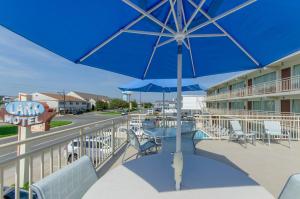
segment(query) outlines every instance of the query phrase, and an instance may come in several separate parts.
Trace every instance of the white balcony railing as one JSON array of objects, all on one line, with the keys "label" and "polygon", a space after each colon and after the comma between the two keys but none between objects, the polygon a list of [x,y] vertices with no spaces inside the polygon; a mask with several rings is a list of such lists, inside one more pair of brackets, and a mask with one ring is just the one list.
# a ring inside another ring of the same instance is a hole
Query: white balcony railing
[{"label": "white balcony railing", "polygon": [[285,112],[287,113],[282,112],[268,111],[252,110],[238,109],[233,109],[229,110],[226,108],[227,109],[217,108],[207,108],[207,112],[211,114],[218,115],[248,115],[252,116],[259,115],[266,116],[264,115],[271,116],[273,115],[278,116],[299,116],[299,114],[298,113],[290,112]]},{"label": "white balcony railing", "polygon": [[[235,120],[239,121],[245,134],[250,133],[256,132],[256,139],[262,139],[265,132],[263,123],[268,120],[280,122],[281,126],[282,133],[286,134],[289,133],[292,140],[297,141],[300,139],[300,116],[286,116],[264,115],[199,115],[196,120],[196,128],[203,131],[208,134],[210,139],[228,139],[231,132],[230,121]],[[289,137],[284,137],[285,140]]]},{"label": "white balcony railing", "polygon": [[[56,171],[84,155],[88,155],[94,163],[96,170],[99,170],[109,158],[113,156],[127,141],[126,133],[122,129],[130,127],[130,123],[127,117],[121,117],[72,128],[45,135],[33,137],[23,141],[18,141],[0,145],[0,198],[3,198],[3,186],[15,185],[15,192],[19,193],[20,186],[21,169],[22,161],[27,160],[29,164],[25,171],[28,175],[28,181],[29,185]],[[300,116],[294,116],[256,115],[215,115],[197,115],[197,118],[185,118],[184,120],[195,122],[195,130],[204,132],[209,136],[204,139],[228,139],[231,130],[230,125],[230,120],[238,120],[242,127],[245,133],[256,132],[257,139],[262,139],[264,132],[263,121],[268,120],[280,121],[282,132],[291,134],[291,138],[296,141],[300,139]],[[165,121],[157,117],[142,115],[130,115],[132,125],[142,129],[141,123],[147,119],[155,121],[156,125],[160,126],[175,127],[176,123],[175,117],[167,117]],[[19,148],[25,145],[36,145],[24,154],[18,155],[15,151]],[[32,192],[29,188],[30,198],[32,198]],[[15,198],[20,198],[17,193]]]},{"label": "white balcony railing", "polygon": [[270,81],[258,84],[251,86],[247,86],[243,88],[233,90],[213,95],[208,95],[206,98],[207,101],[222,100],[237,98],[240,98],[250,96],[258,96],[272,94],[277,94],[294,91],[300,91],[300,76],[292,76],[294,77],[282,79],[274,81]]},{"label": "white balcony railing", "polygon": [[[16,196],[14,198],[19,199],[19,191],[22,186],[20,179],[23,176],[21,167],[24,168],[25,176],[28,175],[28,182],[29,186],[33,183],[39,180],[79,158],[84,155],[88,155],[92,160],[96,169],[97,170],[125,144],[127,140],[127,136],[123,129],[129,125],[127,117],[119,117],[77,127],[69,128],[69,129],[34,137],[21,141],[12,142],[0,145],[0,198],[3,198],[3,186],[10,186],[14,183]],[[18,148],[26,146],[31,146],[29,150],[23,154],[18,154]],[[32,192],[29,187],[29,198],[32,198]],[[23,166],[23,161],[28,161],[27,166]]]}]

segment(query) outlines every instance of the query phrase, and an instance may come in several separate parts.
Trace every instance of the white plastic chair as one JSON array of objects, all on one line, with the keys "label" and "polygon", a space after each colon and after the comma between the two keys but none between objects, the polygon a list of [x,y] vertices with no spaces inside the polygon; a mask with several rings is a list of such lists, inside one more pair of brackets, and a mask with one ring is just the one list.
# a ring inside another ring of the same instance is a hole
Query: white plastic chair
[{"label": "white plastic chair", "polygon": [[36,193],[39,199],[60,199],[64,198],[81,199],[86,192],[98,179],[98,178],[93,165],[89,157],[84,155],[83,157],[59,170],[39,181],[31,185],[31,189]]}]

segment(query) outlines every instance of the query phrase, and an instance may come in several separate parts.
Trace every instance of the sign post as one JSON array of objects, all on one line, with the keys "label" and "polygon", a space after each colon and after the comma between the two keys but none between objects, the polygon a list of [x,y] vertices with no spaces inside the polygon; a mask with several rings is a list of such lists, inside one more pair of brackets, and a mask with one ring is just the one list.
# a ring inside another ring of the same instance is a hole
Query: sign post
[{"label": "sign post", "polygon": [[[31,95],[26,94],[21,92],[17,101],[7,103],[4,108],[0,110],[0,118],[3,118],[4,122],[18,126],[18,141],[22,141],[27,139],[31,137],[31,126],[47,122],[51,120],[55,113],[46,111],[44,105],[38,102],[31,101]],[[16,168],[19,172],[19,177],[18,182],[16,186],[23,187],[23,185],[29,181],[29,158],[22,158],[19,163],[17,168]],[[31,148],[31,143],[25,143],[17,146],[17,155],[19,156],[30,152]]]},{"label": "sign post", "polygon": [[[29,160],[28,158],[24,158],[20,160],[20,168],[19,166],[20,172],[20,177],[19,186],[22,187],[23,187],[23,185],[29,181]],[[19,126],[18,129],[18,141],[24,140],[28,139],[31,135],[31,127],[29,126],[23,127],[25,126]],[[21,144],[18,150],[18,155],[21,155],[25,153],[30,151],[31,146],[30,143]],[[19,96],[19,100],[22,101],[29,101],[31,100],[31,96],[29,95],[20,93]]]}]

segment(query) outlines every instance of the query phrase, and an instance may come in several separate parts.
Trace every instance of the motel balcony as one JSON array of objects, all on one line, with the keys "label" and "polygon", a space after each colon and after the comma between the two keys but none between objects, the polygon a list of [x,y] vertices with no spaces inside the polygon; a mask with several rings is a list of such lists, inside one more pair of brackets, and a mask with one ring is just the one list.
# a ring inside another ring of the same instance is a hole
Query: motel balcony
[{"label": "motel balcony", "polygon": [[[35,183],[56,172],[86,155],[90,157],[97,174],[100,179],[119,165],[123,164],[122,157],[126,149],[128,138],[124,129],[130,128],[137,132],[138,137],[142,138],[142,132],[148,128],[142,124],[146,121],[153,121],[156,127],[176,127],[176,118],[168,117],[164,120],[158,117],[141,114],[131,114],[133,115],[116,118],[59,131],[30,138],[26,140],[2,144],[0,146],[0,198],[2,198],[4,193],[2,188],[12,186],[18,194],[24,185],[20,183],[22,181],[29,186],[28,194],[31,199],[34,194],[30,187],[30,185]],[[289,176],[297,171],[297,165],[300,165],[300,161],[296,152],[300,150],[300,116],[282,116],[218,115],[214,115],[199,115],[195,118],[185,119],[194,124],[193,128],[197,136],[196,149],[195,154],[200,157],[205,157],[217,161],[241,171],[252,178],[256,183],[262,186],[275,197],[277,197]],[[266,120],[279,121],[283,132],[290,135],[292,150],[288,146],[288,137],[274,137],[275,142],[268,146],[264,141],[264,131],[263,122]],[[252,143],[228,142],[232,130],[229,123],[234,120],[238,121],[246,135],[255,132],[256,145]],[[26,145],[29,149],[23,154],[19,154],[18,149]],[[25,160],[29,162],[25,170],[21,170],[20,166]],[[129,148],[127,151],[128,157],[135,153],[135,148]],[[269,181],[270,176],[276,178],[276,180]],[[20,195],[16,194],[14,198],[19,199]],[[211,172],[209,171],[204,171],[199,168],[199,172]],[[216,179],[212,179],[212,182],[219,181]],[[154,156],[152,153],[146,156]],[[28,179],[24,181],[24,175]],[[171,194],[171,192],[165,192],[165,194]],[[279,161],[281,166],[277,166]],[[138,176],[143,176],[140,172]],[[97,144],[101,142],[100,146]]]},{"label": "motel balcony", "polygon": [[291,76],[293,77],[272,81],[270,81],[258,84],[251,86],[246,86],[246,87],[228,91],[217,94],[212,94],[207,96],[206,99],[207,102],[210,102],[222,100],[246,99],[251,98],[262,97],[275,96],[279,96],[288,94],[289,95],[300,94],[300,76]]}]

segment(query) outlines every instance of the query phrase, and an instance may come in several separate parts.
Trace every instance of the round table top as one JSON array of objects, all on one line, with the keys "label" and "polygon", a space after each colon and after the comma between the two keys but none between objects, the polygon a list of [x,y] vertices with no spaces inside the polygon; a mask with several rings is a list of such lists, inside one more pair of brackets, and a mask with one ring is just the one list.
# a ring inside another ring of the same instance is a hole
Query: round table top
[{"label": "round table top", "polygon": [[268,199],[275,199],[270,193],[250,178],[242,171],[226,164],[210,159],[201,156],[184,154],[184,165],[182,187],[181,191],[175,191],[174,172],[171,164],[173,156],[170,154],[165,153],[161,154],[147,156],[134,160],[128,162],[115,168],[107,173],[92,186],[83,197],[85,199],[104,198],[117,199],[131,199],[135,198],[152,199],[197,199],[201,198],[218,199]]}]

